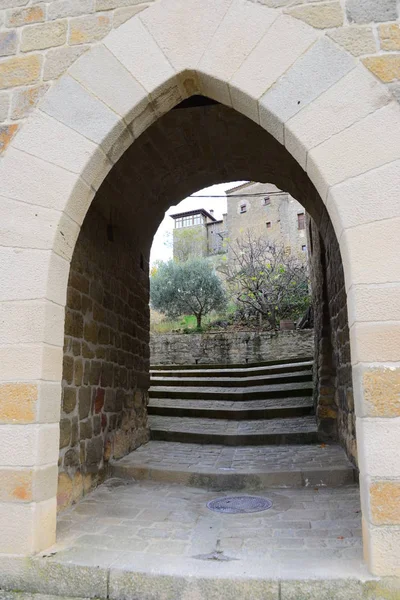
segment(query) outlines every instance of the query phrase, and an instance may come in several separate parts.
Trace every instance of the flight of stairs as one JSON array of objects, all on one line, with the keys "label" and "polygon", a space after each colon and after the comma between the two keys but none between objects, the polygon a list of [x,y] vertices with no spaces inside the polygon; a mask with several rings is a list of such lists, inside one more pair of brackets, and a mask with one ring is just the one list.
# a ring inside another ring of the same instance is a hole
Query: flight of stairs
[{"label": "flight of stairs", "polygon": [[306,444],[318,442],[312,399],[312,359],[302,359],[272,364],[228,366],[217,368],[213,366],[153,367],[151,374],[150,400],[148,408],[151,439],[178,442],[239,446],[273,444]]},{"label": "flight of stairs", "polygon": [[110,463],[110,475],[130,480],[147,480],[180,484],[212,490],[259,490],[267,488],[334,487],[354,483],[355,471],[344,451],[338,444],[319,443],[312,396],[313,391],[312,378],[313,360],[308,357],[300,359],[245,365],[197,365],[152,367],[148,410],[151,441],[121,459]]}]

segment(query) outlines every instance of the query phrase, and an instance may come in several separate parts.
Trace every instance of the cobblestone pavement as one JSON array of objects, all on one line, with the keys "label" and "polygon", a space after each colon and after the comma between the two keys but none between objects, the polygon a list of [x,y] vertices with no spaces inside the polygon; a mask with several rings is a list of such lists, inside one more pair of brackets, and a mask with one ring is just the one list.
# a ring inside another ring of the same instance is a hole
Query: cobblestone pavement
[{"label": "cobblestone pavement", "polygon": [[166,469],[173,468],[177,470],[202,470],[206,469],[219,472],[234,470],[240,473],[271,471],[288,471],[336,468],[351,468],[351,464],[342,448],[337,445],[318,445],[226,447],[219,445],[188,444],[162,441],[150,441],[116,463],[122,465],[150,466],[155,468]]},{"label": "cobblestone pavement", "polygon": [[208,419],[185,417],[179,418],[154,415],[149,415],[148,421],[151,431],[160,430],[175,432],[180,432],[202,434],[217,434],[230,435],[260,433],[270,434],[293,433],[316,432],[317,428],[316,421],[314,416],[308,416],[297,418],[278,418],[271,420],[259,419],[261,420],[235,421],[223,419]]},{"label": "cobblestone pavement", "polygon": [[[361,560],[361,519],[358,487],[354,485],[335,489],[309,489],[277,491],[263,490],[255,495],[272,499],[273,507],[265,512],[238,515],[214,513],[205,506],[209,500],[229,494],[229,492],[217,494],[177,485],[148,482],[127,483],[117,479],[110,479],[73,508],[63,513],[58,520],[58,543],[48,552],[58,561],[105,566],[140,562],[141,555],[156,555],[162,557],[190,558],[200,561],[240,561],[237,568],[241,571],[254,560],[272,560],[282,563],[299,560],[299,556],[308,561],[334,561]],[[151,562],[153,570],[158,562]]]},{"label": "cobblestone pavement", "polygon": [[214,400],[210,401],[204,400],[200,402],[199,400],[181,399],[154,398],[150,399],[149,406],[176,408],[200,409],[221,410],[226,409],[239,411],[243,410],[262,409],[269,409],[305,407],[313,407],[313,401],[311,397],[295,397],[293,398],[271,399],[241,401],[219,400]]}]

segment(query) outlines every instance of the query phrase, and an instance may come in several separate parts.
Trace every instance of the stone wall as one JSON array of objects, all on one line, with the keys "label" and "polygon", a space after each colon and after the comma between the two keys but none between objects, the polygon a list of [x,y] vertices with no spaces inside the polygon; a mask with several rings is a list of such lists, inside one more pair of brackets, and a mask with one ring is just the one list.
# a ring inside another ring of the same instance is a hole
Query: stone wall
[{"label": "stone wall", "polygon": [[345,289],[344,275],[339,246],[331,223],[324,212],[319,231],[312,219],[308,218],[307,224],[310,272],[313,294],[315,343],[314,393],[320,434],[327,439],[339,439],[351,460],[357,465],[357,454],[350,346],[347,310],[347,297]]},{"label": "stone wall", "polygon": [[236,364],[250,362],[271,361],[283,359],[312,356],[314,351],[314,338],[312,330],[300,330],[272,333],[264,332],[260,333],[252,332],[220,333],[190,334],[154,334],[150,336],[150,361],[152,365],[185,364]]},{"label": "stone wall", "polygon": [[60,443],[58,505],[61,510],[78,499],[104,479],[110,458],[120,458],[149,439],[147,424],[148,354],[146,329],[148,316],[147,274],[139,267],[137,251],[132,245],[131,238],[118,231],[113,232],[113,242],[107,235],[107,221],[92,207],[85,220],[75,248],[69,276],[65,326],[62,407],[60,426]]},{"label": "stone wall", "polygon": [[[52,0],[0,0],[0,153],[6,148],[22,122],[48,89],[68,68],[77,58],[102,39],[113,29],[152,4],[152,0]],[[315,3],[311,0],[296,1],[293,7],[293,0],[253,0],[299,19],[317,29],[324,29],[335,42],[357,57],[382,81],[388,85],[400,102],[400,47],[399,10],[397,0],[334,0]]]}]

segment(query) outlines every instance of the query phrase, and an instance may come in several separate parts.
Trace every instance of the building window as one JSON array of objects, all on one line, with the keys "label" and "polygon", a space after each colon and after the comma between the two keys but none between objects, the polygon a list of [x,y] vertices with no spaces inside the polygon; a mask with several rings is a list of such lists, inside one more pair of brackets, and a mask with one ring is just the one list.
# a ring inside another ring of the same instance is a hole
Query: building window
[{"label": "building window", "polygon": [[272,223],[271,222],[267,222],[266,225],[267,229],[270,229],[272,227]]},{"label": "building window", "polygon": [[302,251],[305,252],[307,251],[307,246],[306,245],[302,245]]},{"label": "building window", "polygon": [[242,203],[241,205],[240,203],[240,212],[241,214],[246,213],[247,209],[247,207],[246,203]]},{"label": "building window", "polygon": [[175,228],[181,228],[182,226],[182,218],[179,218],[175,220]]},{"label": "building window", "polygon": [[271,204],[271,200],[269,196],[267,196],[262,199],[262,205],[265,206],[269,206]]},{"label": "building window", "polygon": [[300,213],[296,216],[298,216],[298,229],[300,230],[304,230],[305,228],[305,215],[304,213]]},{"label": "building window", "polygon": [[196,225],[201,224],[202,222],[202,216],[200,214],[193,216],[193,224]]}]

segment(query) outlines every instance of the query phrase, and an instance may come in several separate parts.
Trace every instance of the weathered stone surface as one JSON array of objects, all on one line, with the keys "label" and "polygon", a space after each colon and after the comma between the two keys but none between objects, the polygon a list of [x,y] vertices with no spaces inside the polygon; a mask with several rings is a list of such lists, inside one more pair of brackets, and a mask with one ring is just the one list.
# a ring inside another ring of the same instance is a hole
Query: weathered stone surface
[{"label": "weathered stone surface", "polygon": [[375,525],[400,525],[400,482],[392,481],[376,481],[371,483],[370,488],[370,501],[372,521]]},{"label": "weathered stone surface", "polygon": [[287,12],[292,16],[301,20],[316,28],[321,29],[340,27],[343,23],[343,14],[341,6],[338,1],[333,1],[331,2],[324,2],[313,5],[304,5],[292,8]]},{"label": "weathered stone surface", "polygon": [[346,0],[346,10],[349,21],[359,23],[363,23],[392,21],[397,19],[397,0],[379,0],[379,3],[375,0]]},{"label": "weathered stone surface", "polygon": [[17,90],[12,94],[11,117],[13,119],[22,119],[30,113],[48,89],[48,84],[44,84],[36,86]]},{"label": "weathered stone surface", "polygon": [[94,0],[53,0],[48,7],[48,19],[51,20],[59,19],[67,17],[72,17],[92,13],[94,10]]},{"label": "weathered stone surface", "polygon": [[132,6],[119,8],[115,10],[113,24],[114,28],[118,27],[136,14],[147,8],[150,4],[141,4],[138,6]]},{"label": "weathered stone surface", "polygon": [[12,124],[14,125],[10,125],[0,126],[0,154],[6,150],[18,128],[18,124]]},{"label": "weathered stone surface", "polygon": [[68,414],[73,412],[76,406],[77,399],[76,394],[76,389],[72,387],[63,387],[63,393],[62,406],[64,413]]},{"label": "weathered stone surface", "polygon": [[8,94],[4,93],[0,95],[0,120],[5,120],[7,117],[9,109],[10,103],[10,98]]},{"label": "weathered stone surface", "polygon": [[367,415],[373,417],[400,417],[400,369],[392,368],[386,368],[367,370],[363,376],[363,387],[364,399],[366,406]]},{"label": "weathered stone surface", "polygon": [[38,394],[37,385],[24,383],[4,383],[0,385],[0,423],[28,423],[33,421],[35,417],[35,411]]},{"label": "weathered stone surface", "polygon": [[9,88],[36,83],[39,79],[42,61],[42,56],[32,54],[28,56],[20,56],[6,60],[0,63],[0,89],[4,89]]},{"label": "weathered stone surface", "polygon": [[70,445],[71,439],[71,423],[70,419],[61,419],[60,424],[60,449],[64,448]]},{"label": "weathered stone surface", "polygon": [[65,44],[68,26],[67,20],[50,23],[40,24],[27,27],[23,30],[21,40],[21,50],[24,52],[35,50],[39,50],[62,45]]},{"label": "weathered stone surface", "polygon": [[6,22],[8,27],[17,27],[25,25],[39,22],[43,22],[45,19],[45,14],[44,5],[37,4],[39,5],[31,6],[26,8],[18,9],[12,11],[8,13]]},{"label": "weathered stone surface", "polygon": [[10,31],[0,32],[0,57],[4,56],[8,56],[16,53],[18,40],[17,35],[15,29]]},{"label": "weathered stone surface", "polygon": [[400,68],[400,54],[386,54],[373,57],[368,57],[363,60],[364,65],[385,83],[391,82],[399,78]]},{"label": "weathered stone surface", "polygon": [[391,24],[379,25],[379,35],[382,49],[392,51],[400,50],[400,24],[396,23]]},{"label": "weathered stone surface", "polygon": [[346,27],[336,29],[328,34],[331,38],[345,49],[355,56],[358,56],[375,53],[376,49],[376,42],[373,31],[371,27],[354,26],[350,28]]},{"label": "weathered stone surface", "polygon": [[90,47],[86,45],[83,45],[78,47],[63,47],[48,51],[45,56],[44,73],[43,79],[46,81],[51,79],[55,79],[65,72],[70,65]]},{"label": "weathered stone surface", "polygon": [[111,30],[111,19],[105,15],[95,15],[91,16],[74,18],[76,19],[71,19],[70,24],[69,43],[72,45],[83,44],[100,40]]}]

